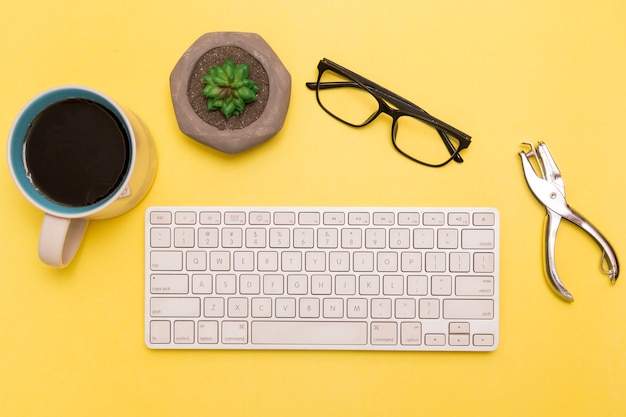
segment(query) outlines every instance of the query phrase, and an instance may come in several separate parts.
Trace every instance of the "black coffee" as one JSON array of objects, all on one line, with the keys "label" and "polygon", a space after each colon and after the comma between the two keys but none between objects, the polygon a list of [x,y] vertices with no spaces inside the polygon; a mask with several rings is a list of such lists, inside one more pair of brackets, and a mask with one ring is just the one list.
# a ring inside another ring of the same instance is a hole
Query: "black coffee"
[{"label": "black coffee", "polygon": [[91,205],[111,195],[122,182],[129,166],[130,152],[129,139],[122,124],[112,112],[96,102],[84,99],[67,99],[53,104],[41,111],[31,124],[26,134],[24,155],[26,167],[33,185],[47,198],[59,204],[75,207]]}]

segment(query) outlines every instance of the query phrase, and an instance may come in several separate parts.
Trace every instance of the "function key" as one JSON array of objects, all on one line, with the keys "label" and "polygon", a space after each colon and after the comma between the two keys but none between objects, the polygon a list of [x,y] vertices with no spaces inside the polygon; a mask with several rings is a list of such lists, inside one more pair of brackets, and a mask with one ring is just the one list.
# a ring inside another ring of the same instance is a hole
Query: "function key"
[{"label": "function key", "polygon": [[370,221],[370,214],[366,212],[352,212],[348,213],[348,224],[353,225],[369,225]]},{"label": "function key", "polygon": [[298,221],[300,225],[319,225],[320,223],[320,213],[316,212],[301,212],[298,216]]},{"label": "function key", "polygon": [[466,226],[470,224],[470,217],[469,213],[461,212],[453,212],[448,214],[448,224],[452,226]]},{"label": "function key", "polygon": [[200,213],[200,223],[203,224],[210,224],[214,225],[222,223],[221,222],[221,213],[217,211],[204,211]]},{"label": "function key", "polygon": [[246,213],[237,211],[232,211],[230,212],[225,212],[224,215],[224,223],[230,225],[244,225],[246,222]]},{"label": "function key", "polygon": [[445,218],[444,213],[438,212],[426,212],[423,216],[423,224],[429,226],[437,226],[444,225],[445,221]]},{"label": "function key", "polygon": [[419,213],[415,212],[402,212],[398,214],[398,224],[401,225],[410,226],[415,225],[419,225]]},{"label": "function key", "polygon": [[394,225],[395,221],[395,217],[394,213],[388,212],[377,212],[373,214],[373,221],[374,225]]},{"label": "function key", "polygon": [[196,220],[196,213],[191,211],[179,211],[175,212],[175,223],[178,224],[195,224]]},{"label": "function key", "polygon": [[482,213],[474,213],[473,217],[473,221],[474,225],[479,226],[493,226],[495,223],[495,217],[494,213],[480,212]]},{"label": "function key", "polygon": [[170,212],[166,211],[154,211],[150,213],[150,223],[155,225],[162,224],[171,224],[172,220],[172,215]]},{"label": "function key", "polygon": [[275,212],[274,215],[274,223],[277,225],[291,225],[295,224],[295,213],[293,212]]},{"label": "function key", "polygon": [[270,224],[271,216],[269,212],[250,212],[249,216],[249,220],[250,224],[255,225],[268,225]]},{"label": "function key", "polygon": [[325,225],[341,225],[345,224],[345,213],[341,212],[325,212],[323,215],[323,221]]}]

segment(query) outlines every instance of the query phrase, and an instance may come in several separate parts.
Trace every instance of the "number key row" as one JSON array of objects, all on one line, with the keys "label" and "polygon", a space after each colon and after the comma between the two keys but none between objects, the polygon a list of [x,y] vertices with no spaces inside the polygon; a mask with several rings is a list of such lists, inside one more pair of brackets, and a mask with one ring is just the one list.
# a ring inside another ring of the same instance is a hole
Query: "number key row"
[{"label": "number key row", "polygon": [[490,249],[494,247],[494,234],[492,230],[484,229],[464,229],[460,230],[449,228],[434,229],[424,228],[415,229],[401,228],[393,228],[388,230],[381,228],[346,228],[342,229],[330,228],[296,228],[292,230],[288,228],[244,228],[226,227],[221,229],[215,228],[197,228],[197,237],[194,227],[178,227],[174,229],[163,227],[152,227],[150,231],[150,246],[154,248],[166,248],[170,247],[187,248],[199,247],[204,248],[240,248],[244,247],[251,248],[314,248],[329,249],[333,248],[358,249],[363,247],[373,249],[406,249],[412,247],[416,249],[431,249],[436,247],[441,249],[474,248]]}]

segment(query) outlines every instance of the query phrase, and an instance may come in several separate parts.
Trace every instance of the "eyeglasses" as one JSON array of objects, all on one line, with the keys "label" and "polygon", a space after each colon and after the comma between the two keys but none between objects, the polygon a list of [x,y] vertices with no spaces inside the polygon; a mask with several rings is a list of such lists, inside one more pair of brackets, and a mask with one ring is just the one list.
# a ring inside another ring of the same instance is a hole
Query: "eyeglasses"
[{"label": "eyeglasses", "polygon": [[[393,146],[403,155],[416,162],[431,167],[440,167],[453,160],[459,163],[463,162],[459,152],[471,145],[471,137],[446,123],[432,116],[418,106],[377,84],[325,58],[318,63],[318,81],[306,83],[307,88],[315,90],[318,103],[330,116],[353,127],[362,127],[368,125],[382,113],[389,115],[393,120],[391,134]],[[432,134],[431,127],[438,132],[438,137]]]}]

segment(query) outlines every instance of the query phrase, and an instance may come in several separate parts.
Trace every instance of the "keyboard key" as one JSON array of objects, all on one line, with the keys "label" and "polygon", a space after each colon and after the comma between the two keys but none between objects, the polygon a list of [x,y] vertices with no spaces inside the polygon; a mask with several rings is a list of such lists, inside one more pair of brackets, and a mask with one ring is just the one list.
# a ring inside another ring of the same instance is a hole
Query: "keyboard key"
[{"label": "keyboard key", "polygon": [[425,212],[423,215],[423,224],[426,226],[441,226],[445,224],[445,217],[444,213],[440,212]]},{"label": "keyboard key", "polygon": [[298,214],[298,223],[301,225],[319,225],[320,223],[320,213],[318,212],[302,212]]},{"label": "keyboard key", "polygon": [[275,315],[279,318],[296,318],[296,298],[276,298],[276,311]]},{"label": "keyboard key", "polygon": [[170,343],[171,337],[171,327],[169,321],[150,321],[150,339],[151,343],[160,344],[165,344]]},{"label": "keyboard key", "polygon": [[470,217],[469,213],[459,212],[453,212],[448,215],[448,224],[452,226],[466,226],[470,224]]},{"label": "keyboard key", "polygon": [[335,292],[339,295],[352,295],[356,294],[356,277],[353,275],[336,275],[335,280]]},{"label": "keyboard key", "polygon": [[270,231],[269,246],[272,248],[290,248],[290,230],[286,228],[271,228]]},{"label": "keyboard key", "polygon": [[463,296],[492,296],[494,293],[494,278],[490,276],[457,276],[455,287],[456,295]]},{"label": "keyboard key", "polygon": [[227,211],[229,212],[224,213],[224,224],[229,225],[242,225],[246,224],[246,216],[245,212],[235,211]]},{"label": "keyboard key", "polygon": [[403,283],[404,277],[401,275],[385,275],[383,278],[383,295],[404,295],[404,287]]},{"label": "keyboard key", "polygon": [[345,224],[345,213],[341,212],[325,212],[323,216],[323,221],[325,225],[341,225]]},{"label": "keyboard key", "polygon": [[173,275],[166,275],[156,274],[151,276],[150,287],[151,294],[187,294],[189,285],[188,276],[183,274]]},{"label": "keyboard key", "polygon": [[341,236],[341,247],[347,249],[357,249],[362,247],[362,230],[353,228],[342,229]]},{"label": "keyboard key", "polygon": [[220,318],[225,316],[225,309],[224,305],[225,303],[224,298],[216,297],[208,297],[204,299],[204,316],[214,318]]},{"label": "keyboard key", "polygon": [[179,251],[150,251],[150,266],[153,271],[181,271],[183,267],[183,252]]},{"label": "keyboard key", "polygon": [[309,272],[323,272],[326,267],[326,256],[325,252],[314,251],[310,251],[305,253],[305,270]]},{"label": "keyboard key", "polygon": [[473,216],[473,224],[477,226],[493,226],[495,223],[495,217],[494,213],[490,213],[483,212],[479,213],[474,213]]},{"label": "keyboard key", "polygon": [[404,345],[419,346],[422,342],[421,327],[421,323],[417,322],[403,322],[401,325],[401,343]]},{"label": "keyboard key", "polygon": [[155,211],[150,213],[150,223],[154,225],[164,225],[171,224],[172,220],[172,216],[171,212],[167,211]]},{"label": "keyboard key", "polygon": [[324,318],[343,318],[343,299],[339,298],[325,298],[323,301],[323,314]]},{"label": "keyboard key", "polygon": [[179,227],[179,228],[174,229],[174,246],[178,248],[193,248],[195,245],[195,232],[193,228],[183,228]]},{"label": "keyboard key", "polygon": [[363,322],[343,322],[329,321],[325,322],[313,321],[253,321],[251,331],[251,343],[256,344],[289,345],[309,345],[313,346],[320,345],[365,345],[367,342],[367,323]]},{"label": "keyboard key", "polygon": [[434,229],[414,229],[413,236],[413,247],[416,249],[430,249],[434,248]]},{"label": "keyboard key", "polygon": [[394,225],[395,223],[395,216],[393,212],[375,212],[373,215],[373,224],[376,225]]},{"label": "keyboard key", "polygon": [[415,298],[397,298],[395,302],[395,317],[401,319],[414,319],[416,316],[416,302]]},{"label": "keyboard key", "polygon": [[262,228],[250,228],[245,230],[245,246],[248,248],[263,248],[267,246],[266,234],[266,230]]},{"label": "keyboard key", "polygon": [[424,296],[428,294],[428,277],[424,275],[409,275],[407,278],[407,295],[418,296]]},{"label": "keyboard key", "polygon": [[274,215],[274,224],[279,225],[291,225],[295,224],[295,213],[293,212],[276,212]]},{"label": "keyboard key", "polygon": [[452,346],[468,346],[470,343],[470,335],[468,334],[452,334],[448,335],[449,344]]},{"label": "keyboard key", "polygon": [[[272,305],[272,298],[253,297],[251,301],[251,316],[254,318],[267,318],[272,317],[273,312]],[[295,310],[293,316],[291,317],[295,316]]]},{"label": "keyboard key", "polygon": [[217,228],[199,228],[198,231],[198,246],[202,248],[218,248],[218,240],[219,232]]},{"label": "keyboard key", "polygon": [[263,293],[269,295],[279,295],[284,293],[284,279],[283,275],[275,274],[269,274],[263,276]]},{"label": "keyboard key", "polygon": [[186,267],[188,271],[204,271],[207,269],[207,265],[206,252],[202,251],[188,251],[186,254]]},{"label": "keyboard key", "polygon": [[269,225],[271,221],[271,215],[270,213],[265,211],[261,212],[254,211],[250,213],[249,218],[249,223],[252,225]]},{"label": "keyboard key", "polygon": [[435,299],[421,298],[419,301],[419,317],[423,319],[438,319],[440,316],[440,303],[439,299]]},{"label": "keyboard key", "polygon": [[371,325],[371,343],[374,345],[393,345],[397,344],[397,323],[393,322],[373,322]]},{"label": "keyboard key", "polygon": [[392,300],[389,298],[374,298],[371,302],[371,317],[377,319],[390,319],[392,315]]},{"label": "keyboard key", "polygon": [[475,334],[473,337],[473,341],[474,345],[479,346],[493,346],[494,344],[494,335],[490,334]]},{"label": "keyboard key", "polygon": [[467,322],[451,322],[449,325],[449,333],[452,334],[469,334],[470,332],[470,324]]},{"label": "keyboard key", "polygon": [[474,254],[474,272],[481,273],[489,273],[494,272],[495,263],[494,258],[494,254],[490,252],[487,253],[483,252],[479,252]]},{"label": "keyboard key", "polygon": [[195,224],[196,220],[196,213],[191,211],[177,211],[174,216],[175,218],[175,223],[179,225]]},{"label": "keyboard key", "polygon": [[398,224],[402,226],[406,225],[407,226],[416,226],[420,224],[419,218],[420,219],[419,213],[415,212],[402,212],[398,214]]},{"label": "keyboard key", "polygon": [[153,248],[167,248],[171,246],[171,234],[169,228],[151,228],[150,246]]},{"label": "keyboard key", "polygon": [[419,252],[401,252],[401,272],[420,272],[422,269],[422,254]]},{"label": "keyboard key", "polygon": [[248,323],[245,321],[223,321],[222,324],[222,343],[227,344],[244,344],[248,342]]},{"label": "keyboard key", "polygon": [[370,221],[370,214],[366,212],[352,212],[348,213],[348,224],[351,225],[369,225]]},{"label": "keyboard key", "polygon": [[150,309],[152,317],[200,317],[200,299],[196,297],[185,298],[183,297],[154,297],[150,299]]},{"label": "keyboard key", "polygon": [[431,278],[431,294],[437,296],[444,296],[452,294],[452,277],[447,275],[433,275]]},{"label": "keyboard key", "polygon": [[209,254],[209,260],[210,270],[215,271],[230,271],[230,252],[224,251],[210,251]]},{"label": "keyboard key", "polygon": [[426,334],[424,338],[424,341],[426,345],[431,346],[444,346],[446,342],[446,335],[444,334],[432,333],[434,334]]},{"label": "keyboard key", "polygon": [[216,225],[221,223],[221,213],[218,211],[204,211],[200,212],[200,224],[207,225]]},{"label": "keyboard key", "polygon": [[462,232],[462,248],[467,249],[494,249],[494,231],[490,229],[463,229]]},{"label": "keyboard key", "polygon": [[236,283],[237,277],[233,274],[216,274],[215,290],[216,294],[236,294]]},{"label": "keyboard key", "polygon": [[218,321],[198,321],[198,343],[205,344],[214,344],[218,343]]},{"label": "keyboard key", "polygon": [[195,331],[195,323],[192,321],[174,321],[174,343],[181,344],[190,344],[194,343]]},{"label": "keyboard key", "polygon": [[213,285],[212,284],[213,277],[209,274],[194,274],[192,277],[192,293],[197,294],[211,294]]},{"label": "keyboard key", "polygon": [[322,229],[320,228],[317,232],[317,247],[325,249],[333,249],[338,247],[338,229],[330,229],[326,228]]},{"label": "keyboard key", "polygon": [[443,302],[443,317],[447,319],[480,319],[489,320],[494,318],[494,307],[493,300],[487,299],[445,299]]},{"label": "keyboard key", "polygon": [[392,249],[405,249],[410,247],[410,230],[405,228],[401,229],[391,229],[389,232],[389,247]]}]

